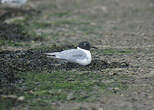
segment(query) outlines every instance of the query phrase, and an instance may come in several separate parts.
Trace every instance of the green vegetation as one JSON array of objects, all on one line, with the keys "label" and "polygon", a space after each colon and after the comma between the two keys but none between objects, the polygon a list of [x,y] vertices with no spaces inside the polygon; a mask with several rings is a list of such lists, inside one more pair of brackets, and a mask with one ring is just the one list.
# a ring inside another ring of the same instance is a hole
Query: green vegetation
[{"label": "green vegetation", "polygon": [[67,11],[61,12],[63,11],[59,12],[55,12],[48,15],[50,16],[57,17],[63,17],[71,15],[69,14],[71,13]]},{"label": "green vegetation", "polygon": [[28,43],[18,42],[12,41],[8,41],[5,43],[9,46],[16,47],[20,47],[22,46],[26,47],[30,47],[30,44]]},{"label": "green vegetation", "polygon": [[11,109],[11,108],[13,105],[13,101],[9,100],[6,100],[0,99],[0,110],[7,110]]},{"label": "green vegetation", "polygon": [[108,48],[110,49],[97,50],[97,53],[103,54],[101,53],[109,55],[112,54],[110,55],[115,54],[129,54],[133,52],[133,50],[127,49],[118,49]]},{"label": "green vegetation", "polygon": [[87,109],[83,107],[80,107],[77,109],[74,110],[87,110]]},{"label": "green vegetation", "polygon": [[24,103],[27,105],[29,105],[30,109],[38,109],[36,110],[47,109],[52,108],[51,103],[56,102],[64,102],[73,101],[77,102],[88,101],[92,102],[98,100],[99,100],[99,98],[102,94],[109,95],[117,93],[121,93],[122,90],[127,90],[128,86],[126,82],[125,84],[125,80],[127,80],[128,76],[123,75],[117,75],[113,76],[105,75],[101,73],[87,72],[83,72],[63,71],[58,71],[60,72],[55,72],[51,73],[45,72],[39,73],[35,72],[31,72],[18,74],[20,78],[24,78],[24,82],[16,85],[18,89],[24,88],[17,94],[20,95],[24,95],[25,98]]}]

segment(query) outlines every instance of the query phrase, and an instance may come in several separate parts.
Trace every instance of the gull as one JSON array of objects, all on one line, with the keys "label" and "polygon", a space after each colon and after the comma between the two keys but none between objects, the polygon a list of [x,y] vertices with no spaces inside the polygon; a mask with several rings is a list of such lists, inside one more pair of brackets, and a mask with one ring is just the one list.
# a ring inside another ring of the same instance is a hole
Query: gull
[{"label": "gull", "polygon": [[27,1],[28,0],[0,0],[0,3],[6,5],[6,6],[15,7],[20,7],[24,5]]},{"label": "gull", "polygon": [[49,57],[60,59],[62,59],[72,63],[77,63],[77,64],[85,66],[90,64],[92,60],[92,55],[91,57],[90,49],[91,47],[89,42],[85,41],[82,42],[81,41],[76,49],[63,50],[65,51],[50,53],[44,53]]}]

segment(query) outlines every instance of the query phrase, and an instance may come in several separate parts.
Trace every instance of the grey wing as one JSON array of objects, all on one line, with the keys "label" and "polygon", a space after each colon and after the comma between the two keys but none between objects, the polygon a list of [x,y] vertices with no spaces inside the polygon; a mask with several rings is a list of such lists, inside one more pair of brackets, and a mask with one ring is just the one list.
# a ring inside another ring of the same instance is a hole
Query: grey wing
[{"label": "grey wing", "polygon": [[12,3],[21,3],[21,0],[12,0]]},{"label": "grey wing", "polygon": [[2,3],[15,3],[19,0],[1,0]]},{"label": "grey wing", "polygon": [[73,49],[69,49],[71,50],[66,50],[59,53],[59,56],[63,59],[65,59],[72,62],[76,61],[76,59],[83,59],[87,56],[86,55],[82,50]]}]

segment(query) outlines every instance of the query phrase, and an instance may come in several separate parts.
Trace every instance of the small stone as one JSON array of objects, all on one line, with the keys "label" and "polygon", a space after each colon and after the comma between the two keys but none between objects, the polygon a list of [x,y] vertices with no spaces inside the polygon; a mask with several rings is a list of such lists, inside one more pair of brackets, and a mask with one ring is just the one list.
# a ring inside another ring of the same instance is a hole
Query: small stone
[{"label": "small stone", "polygon": [[20,96],[18,99],[18,101],[23,101],[24,100],[24,96]]},{"label": "small stone", "polygon": [[69,95],[68,93],[67,100],[71,100],[75,99],[75,96],[74,98],[73,93],[70,93]]},{"label": "small stone", "polygon": [[98,110],[105,110],[103,108],[99,108]]}]

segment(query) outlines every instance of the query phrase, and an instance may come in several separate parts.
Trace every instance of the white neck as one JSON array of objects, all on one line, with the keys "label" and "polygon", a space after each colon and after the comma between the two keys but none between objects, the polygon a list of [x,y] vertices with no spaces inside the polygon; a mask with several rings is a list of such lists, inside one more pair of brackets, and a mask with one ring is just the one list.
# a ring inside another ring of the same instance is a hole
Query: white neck
[{"label": "white neck", "polygon": [[83,49],[79,47],[77,47],[77,49],[87,52],[88,51],[89,53],[89,50]]},{"label": "white neck", "polygon": [[83,49],[79,47],[76,48],[86,53],[87,58],[85,59],[81,61],[80,60],[80,65],[81,63],[83,61],[82,65],[85,65],[90,64],[92,59],[90,51],[88,50]]}]

